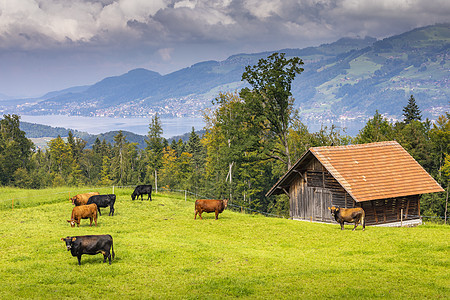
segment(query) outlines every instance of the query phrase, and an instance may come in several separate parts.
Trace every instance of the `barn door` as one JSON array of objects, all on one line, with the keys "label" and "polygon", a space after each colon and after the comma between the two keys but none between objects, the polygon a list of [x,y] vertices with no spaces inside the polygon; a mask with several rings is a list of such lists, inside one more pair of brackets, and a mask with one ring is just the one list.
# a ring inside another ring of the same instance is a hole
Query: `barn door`
[{"label": "barn door", "polygon": [[331,219],[331,215],[328,209],[331,205],[332,201],[332,195],[330,191],[326,189],[320,188],[312,188],[313,190],[313,206],[312,204],[313,211],[312,213],[314,217],[314,220],[319,221],[330,221]]}]

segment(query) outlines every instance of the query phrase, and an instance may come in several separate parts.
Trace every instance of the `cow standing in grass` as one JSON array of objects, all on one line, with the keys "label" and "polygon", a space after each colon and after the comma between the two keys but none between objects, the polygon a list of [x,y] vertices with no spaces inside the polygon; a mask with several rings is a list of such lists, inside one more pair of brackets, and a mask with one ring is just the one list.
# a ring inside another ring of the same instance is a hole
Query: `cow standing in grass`
[{"label": "cow standing in grass", "polygon": [[87,203],[88,204],[96,203],[98,211],[101,217],[101,214],[100,207],[105,207],[109,206],[110,208],[109,216],[113,216],[114,214],[114,206],[116,199],[116,195],[114,194],[109,194],[105,195],[95,195],[90,197]]},{"label": "cow standing in grass", "polygon": [[138,199],[140,195],[141,199],[141,202],[143,199],[143,195],[147,194],[148,196],[148,200],[152,201],[151,197],[152,189],[152,185],[138,185],[134,190],[131,196],[132,200],[135,200],[136,196]]},{"label": "cow standing in grass", "polygon": [[328,207],[328,208],[331,212],[332,215],[335,219],[341,226],[341,230],[344,230],[344,222],[352,223],[356,224],[355,225],[352,231],[354,231],[359,223],[361,223],[363,227],[363,232],[365,229],[365,213],[363,209],[359,207],[355,208],[341,208],[333,206],[332,208]]},{"label": "cow standing in grass", "polygon": [[95,226],[97,226],[97,205],[95,204],[89,204],[91,205],[87,205],[75,206],[72,211],[71,219],[66,221],[70,223],[71,227],[74,227],[76,223],[79,228],[81,219],[90,219],[90,226],[92,226],[92,222],[94,219],[95,223]]},{"label": "cow standing in grass", "polygon": [[97,254],[102,253],[104,257],[104,262],[105,264],[107,257],[111,266],[111,258],[114,259],[115,255],[113,248],[113,240],[111,235],[87,235],[85,236],[75,236],[71,237],[61,238],[61,240],[65,242],[68,251],[71,251],[72,256],[76,256],[78,259],[78,264],[81,265],[81,258],[82,254],[94,255]]},{"label": "cow standing in grass", "polygon": [[199,216],[201,220],[202,218],[201,214],[204,212],[210,213],[211,212],[215,212],[215,218],[217,221],[219,213],[222,213],[225,208],[226,208],[228,203],[228,199],[224,200],[206,199],[200,199],[195,201],[195,215],[194,219],[196,219],[197,213]]}]

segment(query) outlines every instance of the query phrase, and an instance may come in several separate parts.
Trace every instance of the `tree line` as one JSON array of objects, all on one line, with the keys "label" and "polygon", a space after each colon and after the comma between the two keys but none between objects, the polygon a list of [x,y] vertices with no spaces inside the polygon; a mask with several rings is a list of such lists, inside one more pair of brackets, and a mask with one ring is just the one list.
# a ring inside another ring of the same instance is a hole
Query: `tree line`
[{"label": "tree line", "polygon": [[[234,93],[220,93],[213,102],[214,108],[204,111],[205,127],[203,136],[199,136],[193,128],[186,142],[173,140],[170,144],[162,137],[163,129],[158,114],[152,118],[146,138],[146,149],[139,149],[136,143],[129,142],[121,131],[114,137],[114,142],[110,143],[97,139],[91,149],[86,148],[86,140],[75,138],[70,131],[66,140],[59,136],[50,141],[46,150],[37,149],[19,128],[20,116],[6,114],[0,122],[0,184],[25,188],[41,188],[53,186],[115,185],[157,184],[160,188],[188,190],[212,198],[228,198],[232,203],[252,209],[289,216],[289,202],[287,196],[283,195],[268,198],[264,195],[307,149],[318,146],[343,145],[396,140],[448,191],[450,175],[450,113],[440,116],[435,123],[422,119],[421,113],[412,94],[403,110],[404,120],[391,123],[377,111],[354,138],[333,126],[323,126],[318,132],[310,132],[300,119],[298,111],[294,109],[294,100],[291,93],[291,84],[295,77],[303,72],[302,60],[296,57],[287,59],[283,53],[275,53],[252,66],[247,66],[241,78],[250,85]],[[445,210],[445,193],[423,195],[421,202],[422,214],[442,216]]]}]

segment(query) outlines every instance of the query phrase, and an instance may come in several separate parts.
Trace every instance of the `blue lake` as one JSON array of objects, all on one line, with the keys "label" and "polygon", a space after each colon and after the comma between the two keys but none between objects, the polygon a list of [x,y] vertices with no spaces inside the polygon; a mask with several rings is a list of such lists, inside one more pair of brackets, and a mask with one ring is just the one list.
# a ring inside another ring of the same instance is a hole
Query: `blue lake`
[{"label": "blue lake", "polygon": [[[21,115],[21,120],[27,122],[78,130],[92,134],[98,134],[118,130],[128,131],[142,135],[147,135],[149,130],[149,125],[151,122],[151,117],[147,118],[123,118],[101,117],[87,117],[77,116],[55,115],[45,115],[39,116]],[[160,118],[163,129],[163,137],[168,138],[191,132],[193,126],[197,130],[204,129],[205,123],[202,117],[191,118]],[[362,122],[355,121],[343,123],[333,122],[341,132],[345,128],[346,135],[355,136],[358,132],[365,124]],[[331,127],[332,123],[328,124],[324,123],[307,123],[309,132],[315,132],[320,130],[321,126]]]},{"label": "blue lake", "polygon": [[[54,127],[61,127],[90,133],[91,134],[98,134],[116,130],[122,130],[131,132],[142,135],[147,135],[149,130],[149,125],[152,119],[150,118],[123,118],[101,117],[87,117],[77,116],[55,115],[45,115],[39,116],[21,115],[21,121],[46,125]],[[191,132],[193,126],[197,130],[202,130],[205,124],[202,117],[194,118],[160,118],[163,130],[163,137],[167,138]]]}]

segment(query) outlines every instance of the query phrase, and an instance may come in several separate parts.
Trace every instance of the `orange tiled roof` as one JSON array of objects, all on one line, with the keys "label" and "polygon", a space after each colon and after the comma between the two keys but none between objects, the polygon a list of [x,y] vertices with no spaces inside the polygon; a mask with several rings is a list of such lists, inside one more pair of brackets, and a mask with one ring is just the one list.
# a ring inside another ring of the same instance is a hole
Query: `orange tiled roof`
[{"label": "orange tiled roof", "polygon": [[345,146],[317,147],[310,148],[309,150],[353,198],[357,202],[428,193],[443,191],[442,187],[423,169],[401,145],[394,141]]}]

